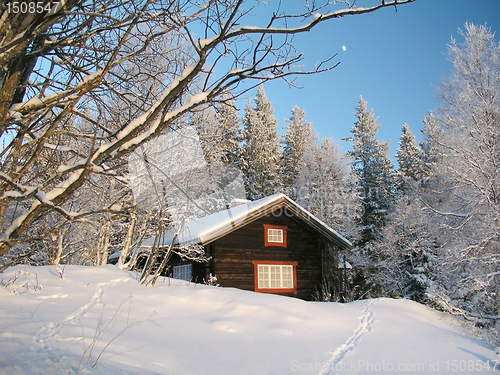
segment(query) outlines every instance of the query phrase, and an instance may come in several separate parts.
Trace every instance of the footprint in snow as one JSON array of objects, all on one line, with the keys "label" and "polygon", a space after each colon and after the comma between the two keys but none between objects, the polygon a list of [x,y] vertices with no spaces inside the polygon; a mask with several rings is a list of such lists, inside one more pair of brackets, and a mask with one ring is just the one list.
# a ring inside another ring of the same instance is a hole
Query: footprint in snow
[{"label": "footprint in snow", "polygon": [[336,364],[341,361],[348,352],[354,349],[354,348],[365,332],[370,332],[373,321],[373,306],[379,301],[375,300],[370,300],[366,304],[360,317],[360,324],[350,337],[332,353],[330,360],[324,365],[319,375],[326,375],[330,374],[332,369],[334,369]]}]

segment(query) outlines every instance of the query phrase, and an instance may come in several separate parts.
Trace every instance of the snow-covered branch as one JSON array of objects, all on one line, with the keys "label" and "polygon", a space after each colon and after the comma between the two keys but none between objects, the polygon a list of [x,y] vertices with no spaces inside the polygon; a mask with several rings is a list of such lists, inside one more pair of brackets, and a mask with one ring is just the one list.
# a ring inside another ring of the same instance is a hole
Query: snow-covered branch
[{"label": "snow-covered branch", "polygon": [[[0,256],[11,247],[26,241],[29,229],[48,215],[74,220],[91,212],[107,214],[111,203],[103,199],[103,205],[84,212],[78,202],[84,188],[101,189],[101,199],[109,182],[124,182],[123,158],[151,139],[180,126],[183,118],[203,105],[238,87],[240,95],[248,90],[242,83],[254,79],[258,82],[274,79],[285,79],[296,74],[312,74],[333,69],[337,64],[332,59],[303,72],[294,66],[303,56],[292,47],[286,36],[310,31],[322,22],[345,16],[369,13],[382,8],[409,3],[414,0],[383,2],[373,0],[373,7],[336,9],[330,2],[307,10],[307,17],[286,11],[286,5],[281,6],[263,27],[251,27],[253,2],[211,0],[202,5],[186,0],[119,0],[110,7],[107,1],[82,2],[77,0],[69,0],[54,12],[25,20],[25,27],[10,38],[0,40],[0,63],[8,68],[0,73],[2,98],[0,106],[0,135],[12,140],[0,153],[0,199],[3,205],[0,211]],[[11,15],[1,19],[0,30],[8,29],[15,20]],[[304,24],[278,28],[278,22],[293,20]]]},{"label": "snow-covered branch", "polygon": [[436,209],[431,205],[427,203],[422,199],[419,200],[430,210],[437,214],[445,216],[451,216],[463,218],[467,218],[471,215],[467,213],[447,212],[441,211],[437,209]]}]

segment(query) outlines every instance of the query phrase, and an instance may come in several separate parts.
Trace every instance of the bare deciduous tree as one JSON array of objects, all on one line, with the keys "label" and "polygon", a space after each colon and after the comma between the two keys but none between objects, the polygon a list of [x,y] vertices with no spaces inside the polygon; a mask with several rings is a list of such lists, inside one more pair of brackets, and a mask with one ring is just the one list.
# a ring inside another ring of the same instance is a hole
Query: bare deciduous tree
[{"label": "bare deciduous tree", "polygon": [[256,1],[230,0],[210,0],[206,2],[191,0],[72,0],[56,3],[45,0],[51,7],[37,13],[15,13],[0,4],[0,134],[3,144],[0,153],[0,255],[28,241],[39,240],[48,234],[33,230],[49,213],[70,220],[80,220],[100,212],[111,211],[114,203],[107,201],[102,207],[86,209],[84,203],[73,209],[70,202],[93,175],[100,175],[102,183],[123,181],[123,158],[144,143],[179,125],[179,121],[185,114],[231,90],[237,96],[264,81],[281,78],[289,81],[295,74],[310,74],[333,69],[336,65],[332,59],[320,63],[310,71],[299,71],[296,67],[302,56],[292,47],[291,37],[295,34],[307,32],[322,22],[341,17],[372,12],[382,8],[408,3],[415,0],[373,1],[373,7],[358,8],[347,1],[325,1],[325,5],[317,5],[315,1],[304,3],[304,11],[299,14],[290,14],[279,1],[262,26],[243,26],[256,23],[253,12],[267,11],[271,6]]}]

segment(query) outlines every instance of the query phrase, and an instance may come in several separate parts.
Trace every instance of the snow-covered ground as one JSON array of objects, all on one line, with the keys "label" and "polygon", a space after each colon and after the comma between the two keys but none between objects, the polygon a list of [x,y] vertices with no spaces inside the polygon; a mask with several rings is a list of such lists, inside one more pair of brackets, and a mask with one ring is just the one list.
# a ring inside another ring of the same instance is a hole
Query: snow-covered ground
[{"label": "snow-covered ground", "polygon": [[146,288],[138,284],[134,273],[120,271],[114,266],[92,267],[71,266],[61,267],[22,267],[11,267],[0,276],[0,374],[130,374],[143,375],[166,374],[212,375],[319,374],[377,374],[386,373],[431,374],[473,374],[500,373],[499,356],[485,344],[460,332],[458,325],[449,318],[421,305],[405,300],[375,299],[346,304],[305,302],[297,299],[224,288],[193,284],[182,281],[166,279],[155,286]]}]

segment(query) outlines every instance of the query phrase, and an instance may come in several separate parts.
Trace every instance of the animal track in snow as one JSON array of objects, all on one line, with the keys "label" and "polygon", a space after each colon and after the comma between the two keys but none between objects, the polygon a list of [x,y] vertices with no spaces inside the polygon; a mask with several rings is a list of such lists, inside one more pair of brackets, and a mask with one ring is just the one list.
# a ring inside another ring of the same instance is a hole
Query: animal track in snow
[{"label": "animal track in snow", "polygon": [[[63,325],[76,320],[82,316],[93,307],[99,304],[102,304],[102,296],[104,292],[104,288],[123,282],[128,282],[129,279],[120,278],[106,282],[97,284],[94,294],[90,297],[89,302],[84,305],[72,313],[68,315],[60,321],[48,323],[45,327],[41,328],[36,334],[34,341],[36,345],[36,350],[43,348],[47,350],[49,349],[46,340],[54,337],[59,331]],[[55,296],[49,296],[50,298]]]},{"label": "animal track in snow", "polygon": [[375,300],[370,300],[366,304],[360,317],[360,324],[354,332],[348,339],[346,342],[339,346],[336,350],[332,352],[332,355],[330,359],[323,367],[319,375],[326,375],[330,374],[335,367],[336,364],[340,362],[349,351],[353,350],[365,332],[370,332],[373,321],[373,312],[372,307],[379,301]]}]

